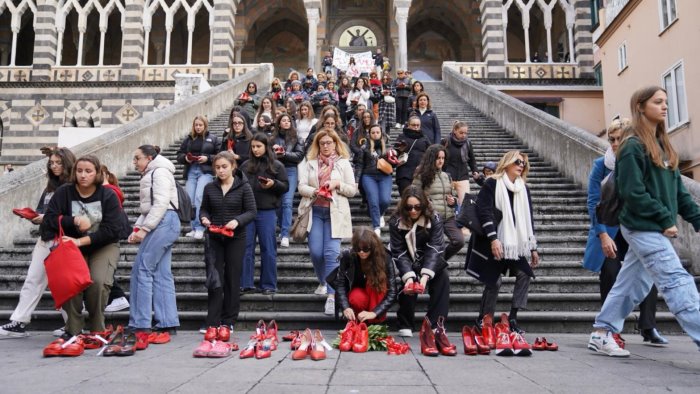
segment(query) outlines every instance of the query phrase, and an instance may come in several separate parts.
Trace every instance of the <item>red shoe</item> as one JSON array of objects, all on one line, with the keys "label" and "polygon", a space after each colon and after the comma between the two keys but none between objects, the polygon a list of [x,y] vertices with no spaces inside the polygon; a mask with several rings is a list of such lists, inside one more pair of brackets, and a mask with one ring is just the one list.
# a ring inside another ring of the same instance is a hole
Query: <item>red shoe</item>
[{"label": "red shoe", "polygon": [[272,349],[271,344],[272,340],[268,338],[269,339],[259,340],[257,343],[255,349],[255,358],[257,359],[270,358]]},{"label": "red shoe", "polygon": [[[311,349],[309,352],[310,358],[314,361],[318,361],[326,359],[326,349],[332,349],[328,343],[325,340],[320,330],[316,329],[314,332]],[[353,350],[355,351],[354,347],[358,345],[355,343]],[[361,325],[365,325],[362,322]],[[365,349],[366,352],[366,346]]]},{"label": "red shoe", "polygon": [[320,187],[317,193],[317,197],[323,199],[327,201],[332,201],[333,197],[332,192],[328,186],[324,185],[325,186]]},{"label": "red shoe", "polygon": [[546,345],[546,350],[551,351],[557,351],[558,349],[558,344],[555,342],[549,342],[544,338],[542,338]]},{"label": "red shoe", "polygon": [[496,334],[493,325],[492,315],[488,314],[483,317],[482,326],[482,335],[484,339],[490,348],[491,349],[495,349],[496,343]]},{"label": "red shoe", "polygon": [[210,225],[209,228],[209,232],[211,233],[218,234],[231,238],[234,236],[234,231],[231,229],[227,228],[224,226]]},{"label": "red shoe", "polygon": [[434,357],[438,356],[439,352],[436,345],[435,340],[435,336],[433,331],[429,320],[426,316],[421,327],[419,338],[421,346],[421,353],[426,356]]},{"label": "red shoe", "polygon": [[15,208],[12,210],[13,214],[28,220],[31,220],[39,216],[37,212],[32,209],[28,207],[24,207],[26,208]]},{"label": "red shoe", "polygon": [[339,345],[339,351],[343,352],[352,351],[357,325],[354,321],[349,321],[346,325],[341,335],[341,339]]},{"label": "red shoe", "polygon": [[508,316],[506,313],[502,313],[500,317],[500,321],[499,323],[506,327],[508,330],[509,333],[511,331],[511,329]]},{"label": "red shoe", "polygon": [[84,352],[84,345],[82,339],[79,337],[77,337],[74,342],[71,343],[70,340],[62,345],[63,348],[61,352],[61,357],[76,357],[82,355]]},{"label": "red shoe", "polygon": [[515,332],[510,334],[511,343],[514,355],[519,356],[530,356],[532,353],[532,348],[527,342],[522,335]]},{"label": "red shoe", "polygon": [[151,344],[163,344],[167,343],[171,341],[170,333],[166,331],[163,331],[159,332],[151,332],[148,337],[148,342]]},{"label": "red shoe", "polygon": [[211,342],[205,339],[199,345],[193,352],[193,357],[198,358],[202,358],[207,357],[210,350],[211,350],[213,346]]},{"label": "red shoe", "polygon": [[387,347],[387,354],[392,355],[399,355],[406,354],[410,349],[409,344],[405,343],[397,343],[392,336],[388,336],[383,340]]},{"label": "red shoe", "polygon": [[208,327],[204,336],[204,340],[207,341],[211,341],[209,342],[216,340],[218,336],[218,331],[216,327]]},{"label": "red shoe", "polygon": [[232,351],[232,346],[228,343],[219,341],[215,341],[212,345],[211,349],[208,351],[207,356],[209,358],[222,358],[230,356]]},{"label": "red shoe", "polygon": [[298,348],[293,352],[292,357],[293,360],[302,360],[306,358],[309,354],[311,349],[312,343],[312,331],[308,328],[299,336],[300,343]]},{"label": "red shoe", "polygon": [[242,349],[239,355],[240,359],[244,359],[253,357],[255,354],[255,350],[257,342],[257,340],[255,339],[251,339],[243,350]]},{"label": "red shoe", "polygon": [[303,333],[299,333],[297,330],[297,334],[296,336],[292,341],[290,345],[290,349],[292,350],[296,350],[300,347],[301,343],[301,337]]},{"label": "red shoe", "polygon": [[282,337],[283,341],[291,341],[295,339],[295,338],[299,336],[299,331],[294,330],[292,331],[291,331],[286,335]]},{"label": "red shoe", "polygon": [[444,324],[444,317],[440,316],[437,321],[437,327],[434,333],[435,337],[435,341],[438,349],[442,355],[447,356],[456,356],[457,352],[456,345],[450,343],[445,331]]},{"label": "red shoe", "polygon": [[545,338],[537,337],[532,345],[532,350],[537,351],[542,351],[546,350],[546,340]]},{"label": "red shoe", "polygon": [[478,354],[485,355],[490,355],[490,348],[488,344],[485,340],[479,333],[474,326],[471,330],[472,337],[476,345]]},{"label": "red shoe", "polygon": [[496,345],[495,352],[497,356],[511,356],[514,354],[513,349],[513,345],[512,345],[509,333],[501,331],[498,335],[498,337],[496,341]]},{"label": "red shoe", "polygon": [[271,350],[273,351],[277,350],[278,342],[279,344],[278,335],[278,328],[277,324],[275,320],[271,320],[267,325],[266,330],[267,330],[266,337],[267,338],[271,340]]},{"label": "red shoe", "polygon": [[508,325],[501,322],[495,324],[494,328],[497,336],[501,334],[502,333],[510,334],[510,329],[509,325]]},{"label": "red shoe", "polygon": [[[223,325],[218,328],[216,338],[219,341],[223,342],[227,342],[230,340],[231,330],[229,326]],[[206,336],[205,334],[205,338],[206,340]]]},{"label": "red shoe", "polygon": [[267,328],[265,323],[263,320],[259,320],[259,321],[256,326],[256,331],[254,335],[255,338],[261,339],[261,340],[266,338],[267,334]]},{"label": "red shoe", "polygon": [[614,333],[612,334],[613,338],[621,349],[624,349],[625,347],[625,339],[621,337],[621,335],[617,333]]},{"label": "red shoe", "polygon": [[464,347],[464,351],[465,355],[477,355],[477,346],[473,337],[471,328],[465,325],[462,330],[462,338]]},{"label": "red shoe", "polygon": [[[366,352],[368,350],[369,342],[369,336],[368,329],[365,323],[363,322],[356,326],[355,333],[354,342],[352,346],[353,352],[360,353]],[[325,357],[325,351],[324,353],[324,359]]]},{"label": "red shoe", "polygon": [[46,346],[43,351],[43,357],[56,357],[61,355],[62,349],[62,345],[67,341],[62,338],[58,338]]},{"label": "red shoe", "polygon": [[141,331],[142,332],[137,332],[135,333],[136,339],[136,349],[137,351],[142,350],[144,350],[148,347],[149,343],[149,334],[150,333]]},{"label": "red shoe", "polygon": [[98,333],[93,333],[85,335],[81,333],[80,338],[83,342],[85,349],[91,350],[100,348],[106,345],[108,341]]}]

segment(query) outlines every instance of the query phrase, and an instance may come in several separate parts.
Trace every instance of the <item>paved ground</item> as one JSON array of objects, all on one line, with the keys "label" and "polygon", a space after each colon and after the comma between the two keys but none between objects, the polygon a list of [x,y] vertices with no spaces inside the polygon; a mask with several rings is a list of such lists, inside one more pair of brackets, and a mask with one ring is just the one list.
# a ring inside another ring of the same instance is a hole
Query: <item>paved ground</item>
[{"label": "paved ground", "polygon": [[[496,389],[500,392],[537,393],[547,392],[568,393],[645,393],[668,392],[698,393],[700,382],[700,352],[687,336],[670,336],[671,345],[665,348],[645,347],[638,335],[627,335],[628,349],[634,354],[628,359],[614,359],[592,353],[586,349],[587,335],[576,334],[548,335],[560,344],[558,352],[537,352],[531,357],[466,356],[462,353],[455,357],[428,358],[421,355],[417,338],[409,338],[413,353],[401,356],[390,356],[383,352],[361,354],[330,352],[326,361],[293,361],[286,342],[268,359],[239,359],[237,353],[226,359],[193,359],[190,354],[202,336],[194,332],[181,332],[167,345],[154,345],[132,357],[116,358],[95,358],[96,350],[87,351],[84,356],[76,358],[42,358],[42,348],[53,339],[49,333],[41,332],[22,339],[0,339],[0,361],[4,367],[0,377],[0,393],[80,393],[84,392],[157,393],[173,392],[282,393],[458,393]],[[247,332],[237,334],[240,342],[248,336]],[[325,332],[330,343],[335,333]],[[453,342],[458,343],[458,335],[450,335]],[[527,338],[532,340],[536,335],[528,333]]]}]

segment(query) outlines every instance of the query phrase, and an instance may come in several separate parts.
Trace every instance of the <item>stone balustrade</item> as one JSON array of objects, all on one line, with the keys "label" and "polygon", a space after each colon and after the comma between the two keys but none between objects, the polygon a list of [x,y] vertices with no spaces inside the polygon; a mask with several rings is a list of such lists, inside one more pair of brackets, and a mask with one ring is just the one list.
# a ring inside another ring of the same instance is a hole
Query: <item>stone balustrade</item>
[{"label": "stone balustrade", "polygon": [[[580,68],[577,64],[565,63],[550,63],[542,62],[520,63],[514,63],[510,62],[505,64],[505,78],[514,79],[573,79],[582,77]],[[486,62],[445,62],[443,66],[449,68],[466,77],[474,79],[482,79],[493,78]]]}]

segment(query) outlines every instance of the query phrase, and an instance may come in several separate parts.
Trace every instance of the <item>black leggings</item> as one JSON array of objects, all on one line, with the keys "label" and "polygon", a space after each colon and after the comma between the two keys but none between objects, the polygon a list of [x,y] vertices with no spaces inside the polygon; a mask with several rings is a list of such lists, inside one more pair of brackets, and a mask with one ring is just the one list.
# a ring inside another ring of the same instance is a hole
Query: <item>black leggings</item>
[{"label": "black leggings", "polygon": [[235,238],[230,239],[212,235],[209,240],[209,246],[212,250],[215,257],[215,268],[218,273],[222,286],[215,289],[208,289],[208,312],[206,320],[207,326],[231,325],[236,322],[240,309],[240,280],[245,249],[246,235],[237,233]]}]

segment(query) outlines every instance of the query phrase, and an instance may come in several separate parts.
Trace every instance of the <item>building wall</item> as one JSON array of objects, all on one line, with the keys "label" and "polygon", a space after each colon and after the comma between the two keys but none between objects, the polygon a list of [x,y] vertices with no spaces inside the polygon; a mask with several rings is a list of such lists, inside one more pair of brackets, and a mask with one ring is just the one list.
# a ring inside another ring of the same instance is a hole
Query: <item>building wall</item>
[{"label": "building wall", "polygon": [[[690,122],[670,131],[671,141],[683,160],[690,160],[694,166],[688,173],[696,180],[700,180],[700,126],[693,122],[694,118],[700,115],[700,68],[700,26],[696,18],[700,13],[700,0],[677,0],[677,20],[662,32],[659,15],[659,0],[640,0],[628,16],[624,10],[616,18],[624,18],[623,22],[614,30],[605,31],[597,41],[602,68],[604,85],[604,105],[605,119],[610,119],[617,114],[630,117],[629,100],[635,90],[647,85],[662,85],[662,75],[681,60],[684,65],[685,88],[687,97],[686,106]],[[620,72],[618,68],[618,47],[626,42],[628,67]],[[631,0],[627,7],[634,7],[636,2]],[[616,26],[615,22],[606,29]]]}]

